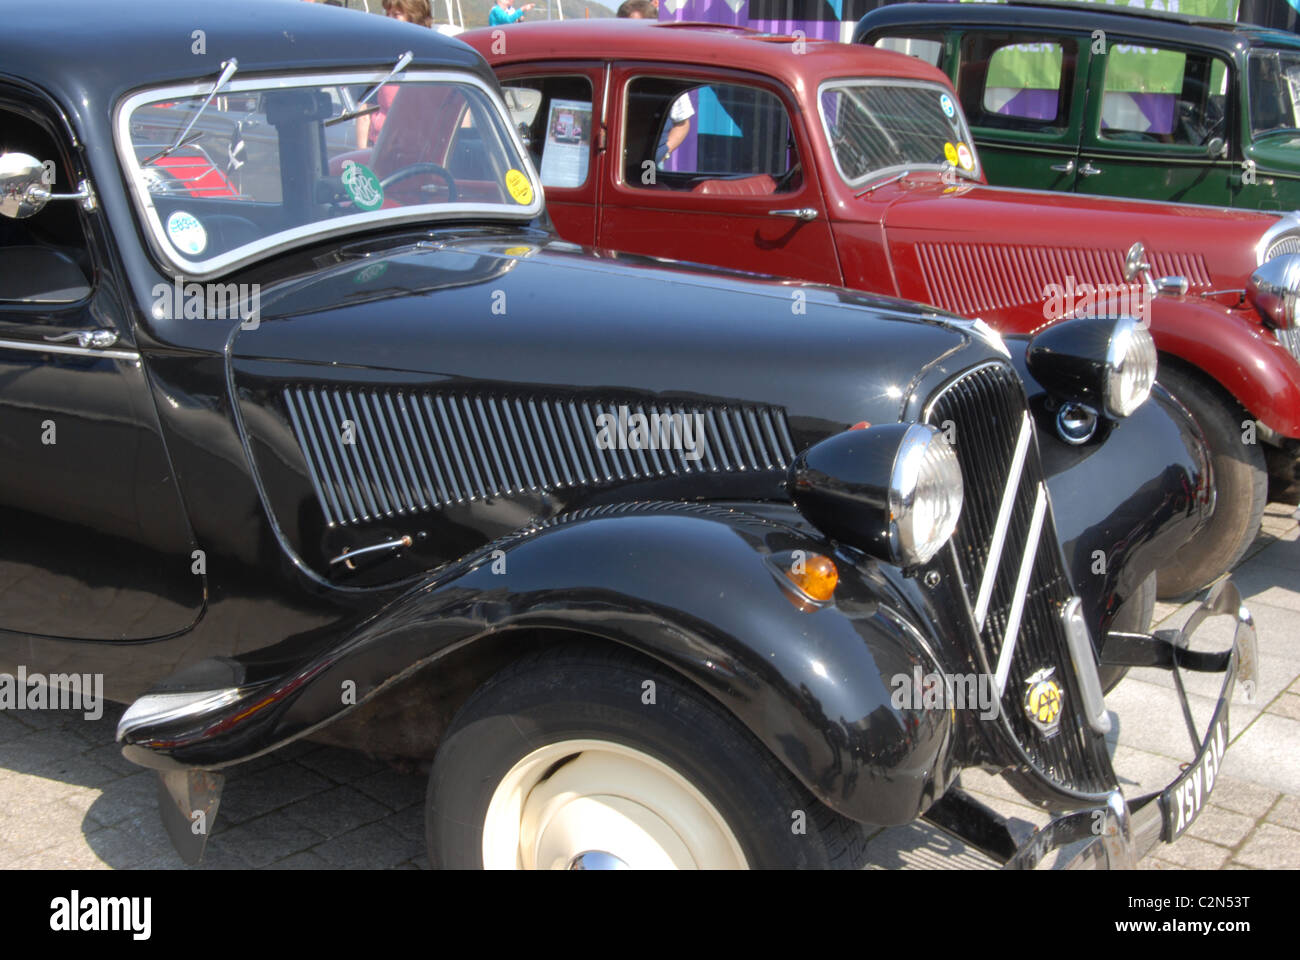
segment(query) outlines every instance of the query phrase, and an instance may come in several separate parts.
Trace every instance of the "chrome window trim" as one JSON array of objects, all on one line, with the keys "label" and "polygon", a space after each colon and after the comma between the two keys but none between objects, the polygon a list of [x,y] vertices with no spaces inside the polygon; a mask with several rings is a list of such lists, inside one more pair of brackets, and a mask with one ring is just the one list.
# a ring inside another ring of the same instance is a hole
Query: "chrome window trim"
[{"label": "chrome window trim", "polygon": [[92,348],[23,340],[0,339],[0,350],[18,350],[39,353],[53,353],[139,362],[140,354],[133,350]]},{"label": "chrome window trim", "polygon": [[[141,219],[144,231],[168,275],[200,280],[217,276],[257,260],[271,250],[284,249],[378,226],[482,217],[527,222],[540,215],[545,206],[541,180],[521,142],[499,94],[473,73],[448,70],[411,68],[401,75],[402,83],[447,82],[468,84],[480,90],[494,107],[506,133],[506,141],[517,151],[513,160],[528,177],[535,195],[529,206],[478,203],[428,204],[355,214],[287,229],[206,260],[191,260],[179,255],[168,241],[163,223],[145,183],[130,135],[131,115],[139,108],[156,102],[204,96],[211,88],[211,77],[200,82],[149,88],[124,97],[116,107],[114,119],[115,146],[136,215]],[[329,86],[374,85],[387,77],[387,69],[373,72],[317,72],[284,76],[253,76],[232,80],[223,90],[223,94],[260,90]]]},{"label": "chrome window trim", "polygon": [[981,185],[982,163],[965,114],[961,108],[959,99],[943,84],[933,81],[896,78],[863,77],[859,78],[839,78],[823,82],[817,87],[816,104],[821,126],[821,132],[837,172],[844,183],[854,189],[865,185],[872,180],[900,171],[932,170],[941,172],[946,164],[911,164],[897,165],[872,171],[856,179],[850,179],[841,167],[839,157],[834,149],[822,99],[824,93],[835,88],[873,86],[897,86],[933,89],[950,96],[961,120],[960,129],[964,136],[957,142],[964,142],[971,151],[975,164],[971,177],[962,176],[961,179],[975,185]]}]

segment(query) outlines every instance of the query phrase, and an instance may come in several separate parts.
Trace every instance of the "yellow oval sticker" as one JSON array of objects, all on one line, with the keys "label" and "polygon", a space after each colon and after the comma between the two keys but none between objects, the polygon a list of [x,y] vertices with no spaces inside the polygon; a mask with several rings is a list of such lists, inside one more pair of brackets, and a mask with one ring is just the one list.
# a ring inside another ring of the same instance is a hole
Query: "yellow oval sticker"
[{"label": "yellow oval sticker", "polygon": [[949,164],[956,166],[958,162],[958,154],[957,147],[951,142],[944,143],[944,154]]},{"label": "yellow oval sticker", "polygon": [[524,173],[516,169],[510,169],[505,176],[505,184],[512,198],[518,203],[526,206],[531,204],[533,200],[533,190],[528,178]]}]

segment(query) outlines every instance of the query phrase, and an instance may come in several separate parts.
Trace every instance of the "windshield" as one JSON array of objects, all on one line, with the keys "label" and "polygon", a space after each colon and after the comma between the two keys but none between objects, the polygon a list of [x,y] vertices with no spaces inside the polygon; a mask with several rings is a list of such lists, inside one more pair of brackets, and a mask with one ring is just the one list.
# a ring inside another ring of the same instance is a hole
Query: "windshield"
[{"label": "windshield", "polygon": [[942,85],[917,81],[871,80],[838,80],[821,87],[818,106],[837,167],[845,182],[855,186],[880,175],[923,169],[950,169],[960,176],[979,179],[979,161],[963,114],[954,97]]},{"label": "windshield", "polygon": [[1251,51],[1249,58],[1249,98],[1252,134],[1255,139],[1270,134],[1289,132],[1300,134],[1300,51],[1257,49]]},{"label": "windshield", "polygon": [[[202,110],[211,82],[135,94],[119,110],[118,147],[149,235],[165,260],[181,274],[202,278],[249,262],[268,251],[391,222],[493,217],[527,220],[539,215],[543,202],[530,162],[520,154],[501,105],[487,87],[465,74],[407,72],[361,102],[386,73],[307,77],[234,80]],[[194,125],[180,147],[168,152],[192,120]]]}]

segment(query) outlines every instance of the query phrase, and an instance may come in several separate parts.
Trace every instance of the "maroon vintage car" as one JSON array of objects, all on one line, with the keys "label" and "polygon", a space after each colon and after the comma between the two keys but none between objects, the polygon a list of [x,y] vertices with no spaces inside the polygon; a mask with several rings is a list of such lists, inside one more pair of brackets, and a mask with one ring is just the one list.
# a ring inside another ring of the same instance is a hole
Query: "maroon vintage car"
[{"label": "maroon vintage car", "polygon": [[[1173,568],[1161,571],[1160,594],[1170,598],[1197,589],[1237,561],[1255,535],[1267,497],[1300,503],[1296,468],[1300,445],[1300,345],[1295,292],[1300,289],[1300,216],[997,188],[986,185],[966,121],[946,76],[915,58],[870,48],[710,25],[609,20],[530,24],[513,28],[502,45],[488,29],[462,35],[490,61],[506,89],[518,90],[516,121],[540,172],[551,217],[565,239],[602,248],[694,261],[877,292],[929,303],[1010,331],[1031,331],[1060,317],[1095,312],[1134,313],[1149,321],[1160,353],[1160,379],[1197,417],[1213,450],[1218,500],[1214,519]],[[548,117],[575,108],[593,111],[593,137],[579,148],[547,141]],[[1086,444],[1106,411],[1065,405],[1059,418],[1063,435]]]}]

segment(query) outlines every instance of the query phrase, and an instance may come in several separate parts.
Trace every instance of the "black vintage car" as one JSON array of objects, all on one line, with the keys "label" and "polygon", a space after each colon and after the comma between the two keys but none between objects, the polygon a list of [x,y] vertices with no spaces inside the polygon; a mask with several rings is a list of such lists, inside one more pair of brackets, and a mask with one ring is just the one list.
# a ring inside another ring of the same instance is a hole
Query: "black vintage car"
[{"label": "black vintage car", "polygon": [[[1252,667],[1253,629],[1230,582],[1217,583],[1202,610],[1238,619],[1232,651],[1188,653],[1185,636],[1148,636],[1153,573],[1212,509],[1202,438],[1154,383],[1155,357],[1147,332],[1129,318],[1077,319],[1007,342],[981,325],[894,300],[580,250],[550,233],[539,182],[484,62],[464,44],[412,26],[308,4],[137,2],[128,32],[103,5],[75,0],[48,9],[29,4],[0,42],[0,445],[0,671],[101,673],[108,696],[128,704],[117,731],[126,757],[159,772],[161,818],[184,856],[197,859],[213,822],[226,770],[302,736],[431,764],[427,817],[431,862],[444,867],[858,866],[867,825],[931,819],[1013,866],[1034,866],[1059,849],[1123,866],[1159,837],[1172,841],[1199,811],[1222,752],[1233,684]],[[1186,773],[1162,794],[1125,799],[1107,753],[1104,690],[1131,664],[1224,672],[1222,699]],[[1024,794],[1060,815],[1027,838],[961,791],[966,767],[1003,771]],[[359,116],[380,128],[374,145],[357,149]]]}]

